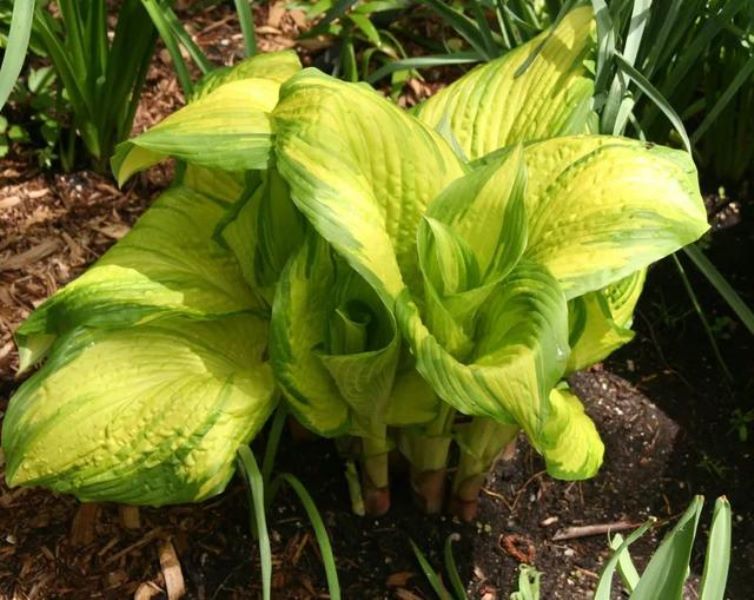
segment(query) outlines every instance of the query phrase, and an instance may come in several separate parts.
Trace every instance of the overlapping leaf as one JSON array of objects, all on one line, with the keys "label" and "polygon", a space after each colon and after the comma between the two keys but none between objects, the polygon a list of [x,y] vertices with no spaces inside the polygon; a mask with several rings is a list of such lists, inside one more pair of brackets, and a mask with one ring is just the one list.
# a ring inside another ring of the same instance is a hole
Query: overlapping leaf
[{"label": "overlapping leaf", "polygon": [[211,73],[198,89],[193,101],[143,134],[119,145],[112,162],[114,174],[121,185],[134,173],[149,167],[167,157],[175,157],[196,165],[227,171],[238,171],[267,168],[272,142],[272,133],[269,114],[277,103],[281,83],[301,68],[295,53],[282,52],[252,57],[231,68]]},{"label": "overlapping leaf", "polygon": [[250,311],[259,310],[259,303],[244,283],[235,256],[212,240],[215,226],[225,210],[214,201],[184,186],[177,186],[164,193],[136,224],[133,229],[84,274],[55,294],[33,313],[15,334],[20,347],[22,370],[39,360],[57,336],[82,326],[112,329],[126,327],[169,315],[181,315],[196,319],[204,319]]},{"label": "overlapping leaf", "polygon": [[633,318],[633,312],[642,290],[647,270],[641,270],[605,288],[573,299],[569,303],[570,335],[569,341],[571,348],[567,371],[572,372],[585,368],[604,359],[615,350],[633,339],[635,333],[630,329]]},{"label": "overlapping leaf", "polygon": [[418,108],[417,115],[423,121],[435,129],[447,120],[453,135],[468,159],[476,159],[502,147],[559,136],[584,133],[591,105],[594,83],[587,64],[594,52],[594,22],[591,7],[581,7],[568,13],[553,31],[549,30],[504,55],[477,68],[439,92]]},{"label": "overlapping leaf", "polygon": [[23,384],[10,403],[3,425],[3,447],[7,459],[6,478],[11,485],[40,485],[90,501],[109,501],[154,505],[198,501],[222,491],[231,476],[237,445],[247,443],[264,423],[274,407],[274,384],[270,368],[263,362],[267,325],[255,317],[246,315],[204,322],[173,318],[137,327],[115,330],[80,328],[64,336],[43,368]]},{"label": "overlapping leaf", "polygon": [[345,84],[307,68],[286,82],[281,90],[281,101],[273,113],[277,167],[290,186],[293,201],[314,227],[369,283],[388,304],[402,291],[405,282],[414,286],[420,281],[415,248],[416,229],[427,204],[450,182],[463,172],[461,164],[445,141],[437,134],[364,85]]}]

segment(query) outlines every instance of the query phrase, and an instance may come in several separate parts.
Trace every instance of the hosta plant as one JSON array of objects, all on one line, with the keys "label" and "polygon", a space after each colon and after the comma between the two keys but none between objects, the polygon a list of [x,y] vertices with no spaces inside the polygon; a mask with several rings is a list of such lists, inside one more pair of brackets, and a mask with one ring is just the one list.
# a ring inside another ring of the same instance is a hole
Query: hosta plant
[{"label": "hosta plant", "polygon": [[11,484],[40,484],[85,498],[154,504],[201,499],[220,490],[230,477],[234,447],[251,439],[280,397],[304,426],[321,435],[338,438],[360,457],[366,511],[376,515],[389,508],[388,452],[397,445],[412,465],[412,485],[426,511],[441,508],[450,441],[457,441],[461,454],[452,487],[454,511],[467,518],[473,515],[480,486],[498,454],[521,430],[558,479],[593,477],[602,462],[603,445],[577,397],[561,381],[565,375],[600,359],[630,337],[630,318],[647,265],[698,238],[708,228],[693,163],[687,153],[623,138],[590,135],[594,23],[590,8],[569,12],[555,30],[473,71],[409,114],[363,84],[342,83],[313,69],[301,70],[292,54],[261,56],[209,80],[188,106],[118,149],[112,164],[119,180],[170,155],[185,163],[177,182],[124,239],[89,271],[39,308],[18,332],[25,367],[47,355],[45,365],[22,386],[10,405],[3,436]]}]

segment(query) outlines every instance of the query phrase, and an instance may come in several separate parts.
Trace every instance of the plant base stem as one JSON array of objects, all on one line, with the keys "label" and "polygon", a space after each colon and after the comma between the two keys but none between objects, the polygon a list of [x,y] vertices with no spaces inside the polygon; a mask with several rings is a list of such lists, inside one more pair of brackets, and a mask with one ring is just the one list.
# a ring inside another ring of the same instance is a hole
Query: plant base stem
[{"label": "plant base stem", "polygon": [[302,443],[314,441],[318,436],[303,426],[296,418],[291,415],[289,415],[287,420],[289,433],[294,443]]},{"label": "plant base stem", "polygon": [[426,514],[438,514],[442,511],[445,494],[447,469],[443,468],[432,470],[419,471],[412,466],[411,473],[411,482],[414,501],[420,510]]},{"label": "plant base stem", "polygon": [[362,495],[366,514],[370,516],[382,516],[390,509],[389,470],[389,459],[390,445],[387,437],[379,438],[363,437],[362,442]]},{"label": "plant base stem", "polygon": [[399,439],[399,449],[411,464],[410,477],[415,504],[427,514],[436,514],[441,512],[445,498],[446,482],[446,469],[449,450],[452,439],[451,433],[456,411],[447,404],[443,404],[435,419],[421,430],[405,429]]},{"label": "plant base stem", "polygon": [[501,454],[506,454],[509,446],[514,443],[519,429],[517,425],[501,424],[486,418],[476,417],[459,431],[458,440],[461,449],[459,464],[453,481],[451,502],[449,508],[451,513],[465,521],[473,520],[476,516],[478,508],[478,498],[487,476]]}]

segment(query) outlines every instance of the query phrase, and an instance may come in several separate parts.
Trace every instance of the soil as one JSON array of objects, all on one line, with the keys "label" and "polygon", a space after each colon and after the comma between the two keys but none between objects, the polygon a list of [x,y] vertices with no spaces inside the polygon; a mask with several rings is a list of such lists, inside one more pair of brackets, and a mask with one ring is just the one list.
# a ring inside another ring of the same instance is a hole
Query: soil
[{"label": "soil", "polygon": [[[557,533],[571,526],[616,523],[639,524],[654,514],[660,525],[631,548],[635,561],[642,567],[668,527],[696,493],[707,498],[687,595],[691,598],[700,575],[712,502],[717,495],[728,494],[735,512],[728,599],[749,598],[754,587],[754,424],[736,417],[754,410],[754,356],[751,336],[689,263],[683,263],[710,321],[733,381],[728,380],[685,293],[673,262],[666,260],[652,270],[637,312],[635,341],[603,364],[573,376],[571,383],[599,428],[606,447],[605,464],[597,478],[579,483],[554,481],[545,475],[541,459],[522,441],[511,461],[499,464],[484,488],[477,520],[466,525],[447,517],[419,516],[411,501],[405,474],[394,474],[391,513],[377,520],[352,515],[341,463],[330,440],[294,444],[285,433],[275,468],[297,475],[313,496],[330,533],[345,600],[434,598],[412,553],[409,540],[414,540],[437,569],[441,566],[444,541],[452,533],[461,534],[453,550],[470,598],[502,600],[515,590],[520,561],[527,560],[541,572],[542,598],[588,599],[608,552],[606,534],[554,542]],[[140,510],[135,524],[116,505],[81,505],[74,499],[35,489],[9,489],[0,482],[0,598],[161,598],[175,585],[175,561],[190,599],[261,597],[258,549],[249,532],[249,503],[243,483],[235,479],[224,494],[203,504]],[[17,360],[10,334],[36,305],[80,272],[120,238],[170,179],[170,168],[154,169],[121,191],[107,178],[90,172],[58,175],[34,171],[30,157],[21,155],[0,162],[0,416],[18,382],[12,378]],[[306,599],[327,597],[322,561],[306,516],[293,493],[283,490],[268,515],[273,552],[273,598]],[[717,228],[708,241],[707,253],[750,304],[754,306],[754,273],[746,259],[754,253],[754,202],[746,189],[733,197],[749,201],[711,206]],[[191,17],[195,37],[217,62],[231,63],[240,56],[238,26],[228,8],[213,8]],[[134,129],[140,131],[181,105],[182,99],[164,52],[157,52]],[[289,48],[301,25],[300,16],[265,6],[256,13],[263,49]],[[410,93],[420,97],[423,83]],[[264,434],[254,445],[263,449]]]}]

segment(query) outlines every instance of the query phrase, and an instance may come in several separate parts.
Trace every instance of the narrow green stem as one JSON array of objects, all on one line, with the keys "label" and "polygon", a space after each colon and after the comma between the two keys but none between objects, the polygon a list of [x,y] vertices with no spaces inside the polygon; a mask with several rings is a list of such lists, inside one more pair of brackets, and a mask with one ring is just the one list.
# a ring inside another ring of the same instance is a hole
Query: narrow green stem
[{"label": "narrow green stem", "polygon": [[254,28],[254,22],[249,0],[235,0],[235,4],[243,36],[245,42],[246,56],[254,56],[257,52],[257,46]]},{"label": "narrow green stem", "polygon": [[359,516],[363,516],[366,514],[362,491],[357,470],[353,460],[347,460],[346,463],[345,474],[353,513]]},{"label": "narrow green stem", "polygon": [[519,429],[518,425],[502,424],[487,418],[476,417],[459,431],[458,440],[460,448],[460,456],[458,468],[455,474],[452,486],[453,497],[450,511],[465,520],[471,520],[476,515],[478,496],[489,472],[504,449],[515,440]]}]

